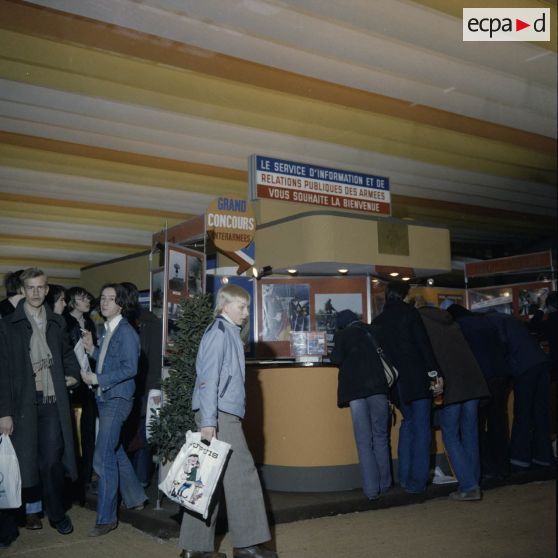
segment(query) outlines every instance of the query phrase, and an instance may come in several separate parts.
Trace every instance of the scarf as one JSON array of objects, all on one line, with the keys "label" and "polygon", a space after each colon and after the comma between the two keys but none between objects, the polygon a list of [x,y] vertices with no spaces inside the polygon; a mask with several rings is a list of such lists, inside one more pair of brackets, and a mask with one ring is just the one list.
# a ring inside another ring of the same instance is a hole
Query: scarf
[{"label": "scarf", "polygon": [[32,327],[32,334],[30,342],[30,357],[34,375],[40,375],[43,393],[43,403],[53,403],[56,401],[55,392],[50,369],[53,363],[52,355],[46,339],[46,334],[47,320],[45,307],[41,307],[39,314],[39,320],[42,324],[40,328],[39,325],[28,309],[26,304],[24,304],[24,311]]}]

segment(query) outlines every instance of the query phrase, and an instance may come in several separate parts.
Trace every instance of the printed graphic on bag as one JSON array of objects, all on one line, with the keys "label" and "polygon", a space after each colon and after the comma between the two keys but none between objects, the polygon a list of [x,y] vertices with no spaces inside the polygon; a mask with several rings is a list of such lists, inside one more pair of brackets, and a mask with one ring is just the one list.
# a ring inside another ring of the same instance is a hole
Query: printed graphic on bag
[{"label": "printed graphic on bag", "polygon": [[190,453],[187,458],[178,476],[173,481],[173,487],[171,490],[172,494],[193,504],[203,496],[203,481],[198,477],[200,472],[200,463],[198,454]]}]

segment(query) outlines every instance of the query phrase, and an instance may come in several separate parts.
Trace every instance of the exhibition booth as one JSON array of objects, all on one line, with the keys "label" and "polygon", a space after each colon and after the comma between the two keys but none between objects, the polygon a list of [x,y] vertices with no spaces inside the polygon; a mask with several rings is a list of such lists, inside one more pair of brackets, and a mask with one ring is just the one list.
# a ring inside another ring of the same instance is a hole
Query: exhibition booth
[{"label": "exhibition booth", "polygon": [[[151,310],[163,319],[165,354],[172,350],[180,299],[200,292],[215,292],[226,282],[242,285],[251,295],[250,321],[243,332],[247,350],[247,413],[244,423],[247,439],[267,489],[293,492],[350,490],[359,487],[361,482],[349,408],[337,408],[337,368],[329,363],[328,352],[333,340],[336,313],[348,308],[368,323],[382,311],[384,283],[395,278],[416,284],[451,270],[450,236],[448,229],[390,218],[389,183],[384,179],[356,173],[335,174],[336,170],[284,162],[276,166],[273,159],[257,158],[252,161],[252,201],[222,197],[214,201],[205,214],[153,234],[152,250],[126,259],[83,268],[82,283],[94,293],[104,281],[134,281],[140,289],[149,289]],[[466,292],[460,289],[422,291],[430,304],[447,297],[465,304]],[[400,416],[394,410],[391,434],[392,455],[395,463]],[[444,461],[440,433],[436,432],[432,448],[435,458]],[[355,187],[355,182],[371,185],[368,189]]]},{"label": "exhibition booth", "polygon": [[[361,482],[349,408],[337,408],[337,367],[328,363],[327,352],[335,330],[335,313],[349,308],[367,322],[379,313],[383,304],[382,280],[388,280],[397,274],[411,278],[424,277],[448,271],[451,267],[449,233],[445,228],[428,227],[389,218],[353,214],[343,211],[262,199],[253,203],[257,225],[251,260],[254,268],[266,271],[257,279],[250,273],[236,274],[238,262],[214,249],[212,239],[207,234],[205,219],[196,218],[154,235],[152,251],[139,256],[132,269],[151,274],[151,309],[163,319],[167,352],[171,351],[180,298],[205,290],[213,293],[226,281],[240,284],[251,293],[251,319],[247,332],[247,413],[244,423],[248,442],[268,489],[286,491],[334,491],[358,488]],[[108,277],[136,282],[141,289],[146,284],[131,274],[119,275],[125,260],[83,269],[83,282],[91,289],[93,281],[102,282]],[[396,455],[399,414],[394,412],[396,427],[392,429],[392,447]],[[443,451],[438,435],[433,450]]]}]

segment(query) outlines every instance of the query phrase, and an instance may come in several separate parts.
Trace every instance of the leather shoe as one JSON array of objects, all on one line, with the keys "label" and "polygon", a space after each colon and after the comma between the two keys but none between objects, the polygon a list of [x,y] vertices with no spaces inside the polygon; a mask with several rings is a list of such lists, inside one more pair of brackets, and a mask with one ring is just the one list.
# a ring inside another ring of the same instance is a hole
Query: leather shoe
[{"label": "leather shoe", "polygon": [[242,548],[233,548],[233,558],[278,558],[278,556],[275,552],[258,545],[251,546]]},{"label": "leather shoe", "polygon": [[69,516],[65,515],[63,519],[52,524],[55,529],[62,535],[67,535],[73,532],[74,528],[71,520]]},{"label": "leather shoe", "polygon": [[29,530],[37,530],[42,529],[43,525],[40,517],[39,514],[35,513],[31,513],[26,515],[26,521],[25,528]]},{"label": "leather shoe", "polygon": [[97,524],[89,531],[88,536],[92,537],[96,537],[105,535],[117,528],[117,522],[106,524]]},{"label": "leather shoe", "polygon": [[218,552],[202,551],[192,551],[184,550],[180,553],[181,558],[226,558],[226,554]]}]

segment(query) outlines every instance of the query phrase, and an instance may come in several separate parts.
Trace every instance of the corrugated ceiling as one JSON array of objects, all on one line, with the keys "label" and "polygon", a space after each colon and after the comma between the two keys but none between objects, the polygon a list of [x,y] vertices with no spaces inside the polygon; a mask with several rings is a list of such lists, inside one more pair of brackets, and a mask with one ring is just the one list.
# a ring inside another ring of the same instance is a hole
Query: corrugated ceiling
[{"label": "corrugated ceiling", "polygon": [[[464,43],[461,39],[461,10],[464,4],[456,1],[365,0],[42,0],[31,2],[0,0],[0,274],[34,264],[45,268],[54,282],[77,283],[81,266],[140,251],[150,245],[151,233],[203,212],[210,201],[219,194],[247,195],[247,156],[257,153],[391,177],[394,217],[449,226],[456,250],[478,245],[520,250],[556,234],[556,28],[551,43]],[[491,7],[551,7],[556,22],[554,2],[498,0]],[[467,1],[467,7],[485,4]]]}]

